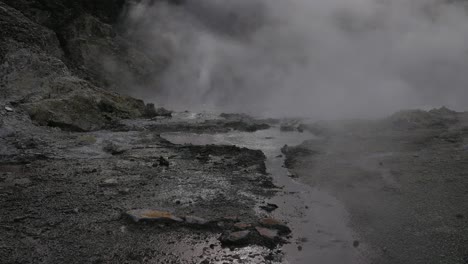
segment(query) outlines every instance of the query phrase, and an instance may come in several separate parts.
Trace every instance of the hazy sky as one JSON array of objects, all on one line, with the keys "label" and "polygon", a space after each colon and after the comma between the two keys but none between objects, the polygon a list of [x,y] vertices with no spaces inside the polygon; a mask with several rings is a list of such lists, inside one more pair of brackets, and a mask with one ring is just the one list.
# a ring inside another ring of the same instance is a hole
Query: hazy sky
[{"label": "hazy sky", "polygon": [[202,109],[212,107],[227,111],[253,112],[272,115],[305,116],[325,118],[368,117],[384,115],[400,109],[444,105],[461,110],[468,110],[468,17],[463,6],[430,0],[191,0],[183,7],[136,5],[129,13],[127,20],[128,29],[142,40],[149,52],[162,51],[171,53],[172,64],[159,83],[146,90],[147,95],[167,104],[189,109]]}]

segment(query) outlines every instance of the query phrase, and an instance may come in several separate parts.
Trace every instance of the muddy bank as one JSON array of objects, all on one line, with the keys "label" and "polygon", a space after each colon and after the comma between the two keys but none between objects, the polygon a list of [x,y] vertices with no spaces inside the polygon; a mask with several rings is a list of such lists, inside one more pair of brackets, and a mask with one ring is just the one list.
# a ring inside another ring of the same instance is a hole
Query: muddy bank
[{"label": "muddy bank", "polygon": [[[340,202],[328,193],[296,181],[296,176],[290,173],[284,165],[288,160],[290,153],[302,153],[291,151],[301,148],[297,147],[288,147],[284,144],[296,145],[306,140],[315,141],[319,139],[312,134],[305,132],[284,131],[283,126],[279,125],[268,130],[263,130],[252,133],[234,131],[220,134],[200,134],[183,132],[162,134],[162,136],[176,143],[187,143],[200,145],[211,144],[225,145],[225,144],[261,150],[265,155],[266,172],[273,178],[273,183],[281,188],[275,189],[275,195],[257,206],[257,213],[285,221],[291,229],[289,242],[281,247],[284,253],[283,263],[307,264],[313,261],[325,264],[340,263],[344,260],[348,263],[368,263],[366,258],[361,249],[354,246],[357,240],[353,230],[349,226],[348,213]],[[281,152],[287,153],[286,158]]]}]

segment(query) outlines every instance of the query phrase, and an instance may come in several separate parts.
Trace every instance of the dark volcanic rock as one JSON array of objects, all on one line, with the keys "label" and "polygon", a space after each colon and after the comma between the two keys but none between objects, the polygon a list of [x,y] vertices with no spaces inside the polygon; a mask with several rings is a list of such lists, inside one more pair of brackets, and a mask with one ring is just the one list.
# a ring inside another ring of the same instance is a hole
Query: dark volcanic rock
[{"label": "dark volcanic rock", "polygon": [[57,37],[53,31],[36,24],[14,9],[0,2],[0,62],[0,99],[18,100],[30,97],[36,97],[43,98],[45,94],[49,92],[48,85],[54,78],[61,76],[66,76],[70,74],[66,66],[61,60],[62,54]]},{"label": "dark volcanic rock", "polygon": [[97,1],[93,0],[76,0],[72,1],[56,0],[4,0],[2,1],[20,11],[33,21],[37,23],[54,29],[59,28],[78,15],[85,13],[91,14],[106,22],[111,23],[117,20],[126,1],[124,0],[101,0]]},{"label": "dark volcanic rock", "polygon": [[168,167],[170,166],[170,162],[165,158],[162,156],[161,155],[158,159],[158,165],[164,167]]},{"label": "dark volcanic rock", "polygon": [[456,123],[459,121],[458,113],[451,110],[445,107],[438,109],[434,109],[429,111],[417,110],[407,110],[398,112],[389,117],[384,121],[396,128],[405,129],[428,128],[444,128]]},{"label": "dark volcanic rock", "polygon": [[160,74],[166,63],[163,58],[152,59],[139,50],[128,40],[118,35],[112,26],[103,22],[95,17],[86,13],[76,18],[61,31],[59,33],[65,44],[64,46],[68,59],[69,64],[79,76],[91,80],[94,84],[121,91],[129,89],[126,85],[131,84],[138,84],[143,85],[146,83],[152,82],[154,78]]},{"label": "dark volcanic rock", "polygon": [[[0,100],[6,100],[16,107],[18,105],[28,113],[33,121],[41,125],[47,125],[71,131],[87,131],[101,129],[111,125],[119,119],[141,117],[146,110],[143,101],[105,91],[89,82],[74,76],[67,65],[71,65],[75,68],[88,69],[99,74],[99,69],[93,63],[101,62],[107,50],[111,50],[116,57],[123,58],[131,52],[131,57],[143,64],[145,60],[134,51],[123,53],[112,45],[112,36],[116,37],[113,27],[103,23],[90,15],[83,14],[76,17],[81,11],[73,14],[73,19],[69,21],[65,18],[60,24],[67,27],[67,34],[58,36],[55,27],[47,28],[48,23],[42,23],[38,24],[31,12],[35,8],[52,12],[70,7],[68,1],[38,1],[37,5],[29,5],[37,1],[6,1],[10,4],[22,10],[24,14],[0,1],[0,58],[2,62],[0,66]],[[94,78],[89,78],[95,83],[99,83],[99,75]],[[126,61],[135,65],[143,65],[132,61]]]},{"label": "dark volcanic rock", "polygon": [[248,244],[249,242],[249,237],[251,233],[250,231],[246,230],[243,231],[227,232],[223,234],[220,238],[221,243],[225,245],[239,245]]},{"label": "dark volcanic rock", "polygon": [[89,131],[101,129],[115,121],[121,118],[134,118],[142,115],[144,107],[143,101],[120,95],[107,93],[92,87],[83,87],[76,83],[70,82],[70,85],[77,85],[77,89],[82,89],[82,93],[73,92],[62,98],[48,99],[32,103],[24,104],[24,107],[32,120],[36,122],[40,125],[45,125],[59,128],[70,131]]},{"label": "dark volcanic rock", "polygon": [[285,224],[278,220],[271,218],[264,218],[259,221],[259,224],[267,228],[279,230],[279,234],[287,234],[291,233],[291,229]]},{"label": "dark volcanic rock", "polygon": [[126,150],[126,149],[119,145],[111,141],[104,142],[104,144],[105,144],[103,148],[104,151],[113,155],[116,155],[124,153]]},{"label": "dark volcanic rock", "polygon": [[200,226],[205,226],[209,224],[210,222],[207,220],[203,218],[194,216],[186,216],[184,219],[186,224]]},{"label": "dark volcanic rock", "polygon": [[255,227],[256,230],[262,238],[273,241],[277,238],[278,238],[278,230],[265,228],[263,227]]},{"label": "dark volcanic rock", "polygon": [[260,206],[260,208],[268,212],[271,212],[277,209],[279,207],[275,204],[267,203],[266,205]]},{"label": "dark volcanic rock", "polygon": [[145,108],[144,116],[148,118],[161,117],[172,117],[172,111],[166,109],[162,107],[156,109],[154,104],[150,103],[148,103]]}]

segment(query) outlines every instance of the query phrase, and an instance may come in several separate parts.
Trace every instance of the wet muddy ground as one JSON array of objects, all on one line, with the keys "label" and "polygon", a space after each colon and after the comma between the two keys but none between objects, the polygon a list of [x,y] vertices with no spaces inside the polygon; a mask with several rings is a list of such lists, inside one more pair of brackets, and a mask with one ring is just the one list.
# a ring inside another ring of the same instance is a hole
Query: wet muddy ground
[{"label": "wet muddy ground", "polygon": [[107,130],[83,133],[65,132],[55,128],[33,126],[22,113],[2,112],[0,132],[0,255],[3,263],[331,263],[466,263],[468,259],[467,243],[468,189],[466,153],[468,141],[466,114],[457,114],[457,122],[445,122],[436,115],[436,126],[406,117],[373,122],[304,123],[266,119],[259,120],[241,115],[175,113],[172,118],[126,120]]},{"label": "wet muddy ground", "polygon": [[[290,235],[280,231],[287,225],[264,222],[270,214],[259,208],[281,190],[266,171],[265,162],[267,158],[261,150],[230,144],[209,145],[201,144],[188,145],[167,141],[171,136],[161,137],[161,133],[204,132],[212,135],[251,134],[258,128],[271,127],[262,121],[239,121],[208,115],[181,113],[169,119],[126,121],[112,130],[85,133],[63,132],[58,129],[28,125],[18,113],[4,113],[1,130],[0,201],[2,212],[0,220],[0,254],[3,263],[282,263],[284,254],[280,246],[289,240]],[[163,212],[172,214],[170,218],[134,222],[134,210],[153,210],[152,216]],[[248,232],[249,236],[236,242],[232,237],[241,232]]]},{"label": "wet muddy ground", "polygon": [[[408,114],[398,118],[398,123],[391,120],[390,124],[381,121],[375,122],[358,122],[337,126],[330,125],[323,140],[305,142],[295,149],[287,150],[290,170],[300,181],[330,194],[342,203],[349,216],[349,226],[357,236],[356,248],[362,248],[367,260],[373,263],[468,263],[468,158],[467,113],[456,114],[452,113],[451,119],[434,117],[438,121],[434,122],[420,116],[414,119]],[[457,121],[453,122],[452,114]]]}]

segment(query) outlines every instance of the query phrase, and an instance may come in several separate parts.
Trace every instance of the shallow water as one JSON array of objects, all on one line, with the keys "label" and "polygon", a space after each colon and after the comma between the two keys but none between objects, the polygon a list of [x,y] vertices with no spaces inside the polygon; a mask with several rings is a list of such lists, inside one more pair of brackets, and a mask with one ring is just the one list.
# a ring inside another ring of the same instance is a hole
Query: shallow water
[{"label": "shallow water", "polygon": [[301,264],[318,263],[322,264],[363,263],[353,245],[353,232],[347,225],[347,212],[339,201],[327,193],[299,182],[290,177],[289,172],[284,166],[284,158],[281,153],[281,148],[285,145],[296,145],[301,143],[305,140],[318,139],[313,135],[308,133],[290,132],[283,132],[276,128],[272,128],[251,133],[234,131],[228,133],[212,134],[199,134],[178,132],[161,134],[161,136],[176,144],[183,144],[206,145],[210,144],[223,145],[234,145],[263,151],[267,158],[266,163],[267,171],[273,178],[276,185],[282,187],[275,197],[266,202],[275,204],[280,207],[270,214],[258,208],[257,213],[261,216],[269,216],[286,221],[292,230],[291,243],[283,246],[283,251],[287,254],[283,263]]}]

